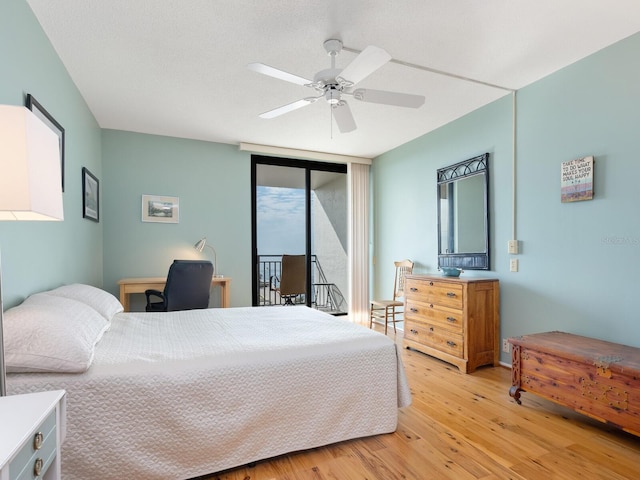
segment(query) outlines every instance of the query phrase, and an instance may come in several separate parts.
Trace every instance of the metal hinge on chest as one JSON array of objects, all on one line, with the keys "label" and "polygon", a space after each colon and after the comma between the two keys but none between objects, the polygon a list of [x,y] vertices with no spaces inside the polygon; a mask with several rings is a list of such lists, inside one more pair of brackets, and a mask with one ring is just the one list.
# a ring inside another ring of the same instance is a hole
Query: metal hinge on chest
[{"label": "metal hinge on chest", "polygon": [[597,375],[603,377],[607,378],[611,378],[611,371],[609,367],[612,363],[620,362],[623,358],[619,356],[603,356],[596,358],[594,364],[596,367],[596,371]]}]

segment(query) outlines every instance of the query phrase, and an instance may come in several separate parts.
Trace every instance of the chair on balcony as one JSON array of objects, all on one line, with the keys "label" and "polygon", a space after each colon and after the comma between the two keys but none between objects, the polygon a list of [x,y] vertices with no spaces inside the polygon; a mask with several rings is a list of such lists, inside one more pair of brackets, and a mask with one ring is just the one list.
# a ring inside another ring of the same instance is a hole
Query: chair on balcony
[{"label": "chair on balcony", "polygon": [[[213,269],[212,263],[208,261],[190,260],[174,260],[169,270],[165,287],[163,292],[151,289],[145,291],[147,301],[146,312],[162,312],[208,308],[212,281]],[[157,297],[161,300],[152,302],[153,297]]]},{"label": "chair on balcony", "polygon": [[306,255],[283,255],[281,263],[281,272],[279,285],[276,290],[280,297],[285,300],[284,305],[293,305],[296,297],[307,293],[306,282]]},{"label": "chair on balcony", "polygon": [[394,332],[396,332],[396,323],[402,321],[404,311],[403,304],[405,277],[412,273],[414,264],[411,260],[395,261],[395,274],[393,296],[391,300],[372,300],[370,308],[370,319],[369,328],[372,327],[374,320],[378,320],[381,324],[384,320],[385,330],[385,335],[387,334],[388,324],[393,322]]}]

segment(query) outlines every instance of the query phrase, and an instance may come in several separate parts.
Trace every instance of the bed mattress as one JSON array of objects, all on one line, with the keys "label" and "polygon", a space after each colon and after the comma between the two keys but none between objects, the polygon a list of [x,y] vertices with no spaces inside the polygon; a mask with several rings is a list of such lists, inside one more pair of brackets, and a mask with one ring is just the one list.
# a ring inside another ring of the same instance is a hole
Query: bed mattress
[{"label": "bed mattress", "polygon": [[355,438],[392,432],[397,428],[398,409],[412,401],[401,361],[392,339],[361,326],[306,307],[251,307],[160,313],[117,313],[96,349],[92,366],[82,374],[12,374],[8,376],[8,394],[58,389],[67,389],[67,436],[62,448],[62,473],[65,480],[116,479],[184,479],[212,473],[293,451],[307,449]]}]

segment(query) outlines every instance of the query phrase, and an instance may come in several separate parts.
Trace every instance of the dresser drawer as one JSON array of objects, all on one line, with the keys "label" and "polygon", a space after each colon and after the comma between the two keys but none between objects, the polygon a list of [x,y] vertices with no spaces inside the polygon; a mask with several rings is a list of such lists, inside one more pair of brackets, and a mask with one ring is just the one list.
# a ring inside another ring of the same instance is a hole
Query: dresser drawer
[{"label": "dresser drawer", "polygon": [[425,323],[433,323],[444,329],[461,334],[463,333],[463,311],[432,304],[423,303],[412,298],[406,298],[405,318],[414,321]]},{"label": "dresser drawer", "polygon": [[[57,444],[56,423],[56,412],[54,409],[36,430],[28,442],[22,448],[9,465],[9,480],[21,480],[41,478],[45,473],[55,457]],[[39,465],[36,471],[36,464]]]},{"label": "dresser drawer", "polygon": [[405,293],[407,299],[413,299],[418,300],[424,303],[445,306],[457,309],[463,309],[463,289],[462,285],[437,280],[419,281],[410,281],[406,292]]},{"label": "dresser drawer", "polygon": [[438,325],[426,323],[416,322],[406,320],[405,324],[404,338],[439,350],[450,354],[459,357],[463,356],[463,335],[452,332]]}]

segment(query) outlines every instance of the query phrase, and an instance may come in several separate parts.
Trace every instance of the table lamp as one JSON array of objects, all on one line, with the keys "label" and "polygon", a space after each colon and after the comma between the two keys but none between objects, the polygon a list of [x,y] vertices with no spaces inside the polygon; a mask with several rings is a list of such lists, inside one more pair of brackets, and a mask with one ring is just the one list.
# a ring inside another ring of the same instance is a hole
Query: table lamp
[{"label": "table lamp", "polygon": [[[18,106],[0,105],[0,221],[63,220],[62,177],[58,136],[26,107]],[[4,354],[2,286],[1,264],[0,267],[0,396],[6,396],[6,372]]]},{"label": "table lamp", "polygon": [[194,247],[198,252],[202,252],[205,247],[209,248],[213,251],[214,257],[214,278],[221,278],[224,276],[218,274],[217,265],[217,255],[215,250],[212,246],[207,244],[207,240],[206,237],[202,237],[194,246]]}]

